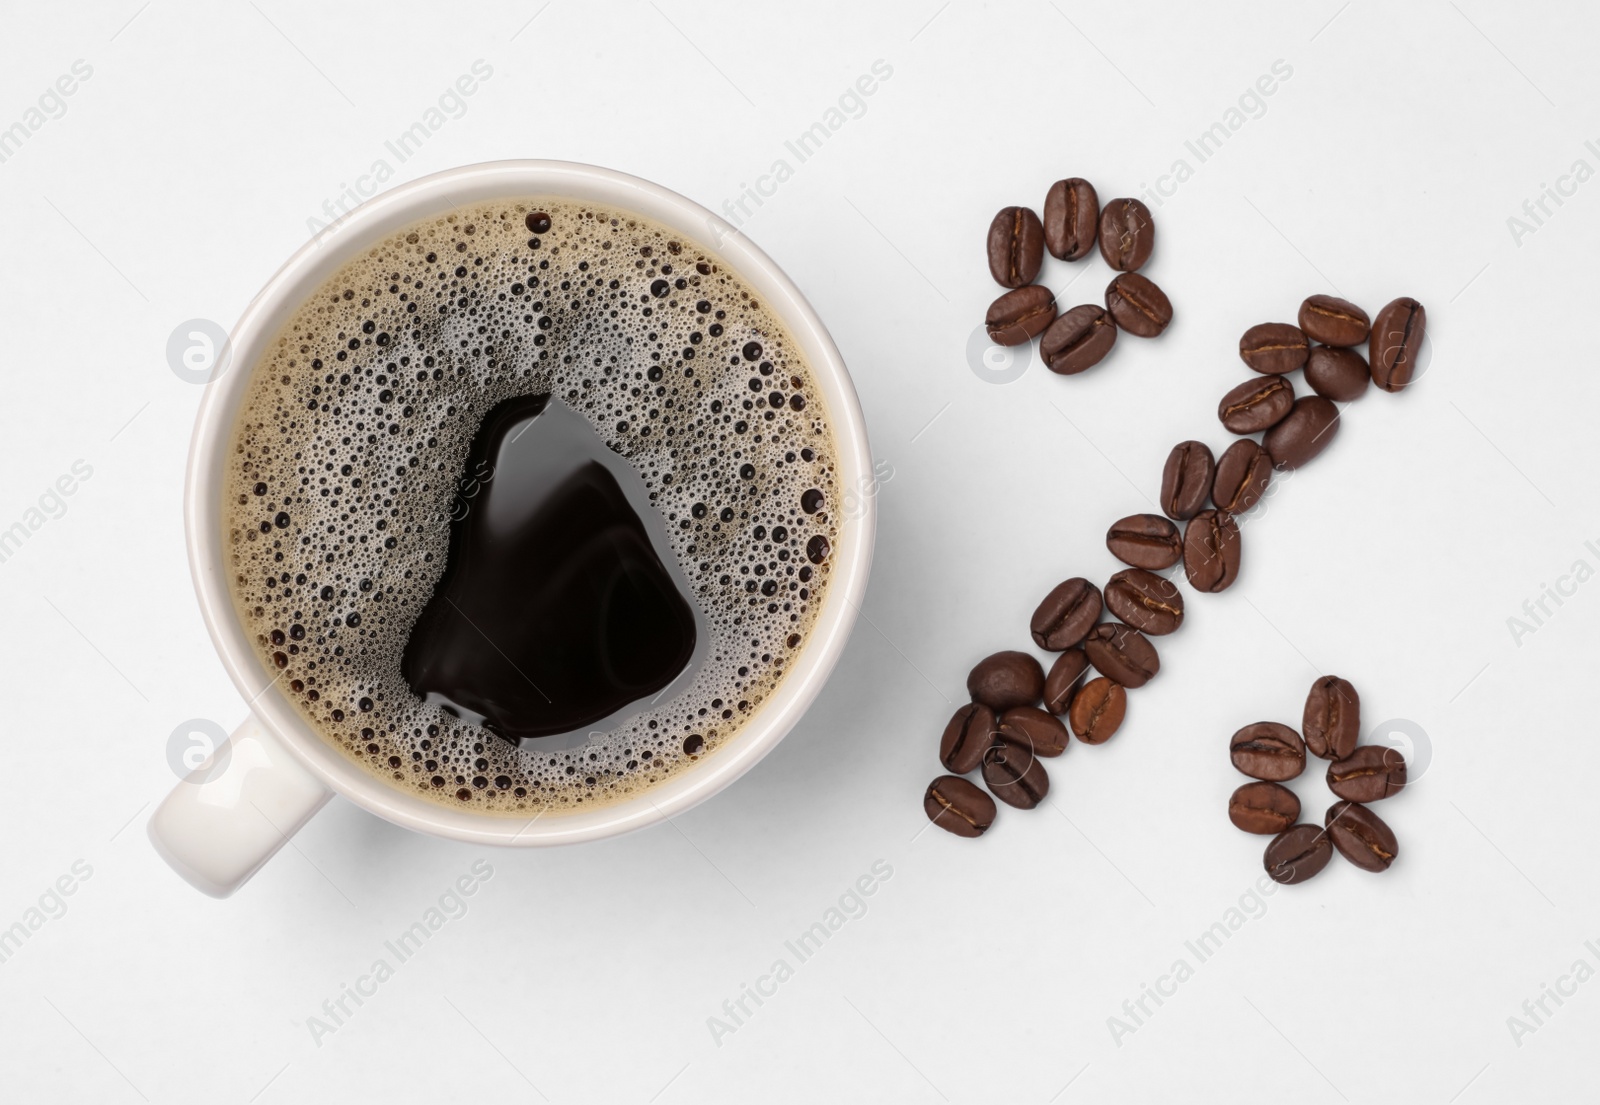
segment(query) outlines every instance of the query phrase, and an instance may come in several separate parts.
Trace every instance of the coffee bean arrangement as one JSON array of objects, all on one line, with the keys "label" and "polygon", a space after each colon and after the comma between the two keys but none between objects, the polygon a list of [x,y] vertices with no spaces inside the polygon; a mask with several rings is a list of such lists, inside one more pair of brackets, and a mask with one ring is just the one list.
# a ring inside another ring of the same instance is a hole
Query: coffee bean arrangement
[{"label": "coffee bean arrangement", "polygon": [[[1337,405],[1361,397],[1370,381],[1386,392],[1399,391],[1414,378],[1425,332],[1425,308],[1410,297],[1393,299],[1372,322],[1360,306],[1320,293],[1303,300],[1296,325],[1266,322],[1248,329],[1239,342],[1239,357],[1259,375],[1227,392],[1217,410],[1222,426],[1240,437],[1218,456],[1195,439],[1174,445],[1163,467],[1158,514],[1132,514],[1107,530],[1106,547],[1124,565],[1101,589],[1084,577],[1067,578],[1042,598],[1029,624],[1037,648],[1058,654],[1047,672],[1031,652],[1002,651],[980,660],[967,677],[968,703],[954,711],[941,740],[940,759],[946,770],[925,791],[924,810],[932,822],[959,836],[980,837],[998,816],[994,799],[1028,810],[1047,799],[1050,778],[1042,761],[1065,753],[1071,735],[1091,746],[1109,740],[1125,722],[1129,691],[1145,685],[1160,671],[1159,655],[1150,639],[1175,632],[1184,622],[1184,598],[1173,579],[1160,574],[1179,565],[1194,592],[1219,593],[1234,584],[1241,567],[1240,516],[1263,498],[1275,469],[1297,469],[1323,452],[1340,424]],[[1147,211],[1136,200],[1114,200],[1096,216],[1093,186],[1075,177],[1051,186],[1042,223],[1028,208],[1005,208],[991,224],[988,251],[991,273],[1008,291],[990,308],[989,333],[1004,344],[1019,344],[1043,332],[1046,364],[1067,375],[1098,362],[1114,343],[1118,327],[1143,336],[1139,321],[1111,302],[1121,286],[1146,305],[1160,300],[1158,334],[1172,317],[1165,295],[1121,283],[1149,258],[1155,233]],[[1308,700],[1305,738],[1279,725],[1262,738],[1282,742],[1279,754],[1252,748],[1242,762],[1278,772],[1299,757],[1289,776],[1260,775],[1235,794],[1240,828],[1277,834],[1267,851],[1266,868],[1280,882],[1301,882],[1324,867],[1333,848],[1366,870],[1383,870],[1397,853],[1392,831],[1365,806],[1374,797],[1373,766],[1387,770],[1389,750],[1356,749],[1358,704],[1347,682],[1352,707],[1344,714],[1338,692],[1313,689],[1312,701],[1323,703],[1316,725]],[[1050,291],[1034,283],[1046,247],[1063,260],[1082,258],[1094,243],[1097,229],[1102,255],[1121,273],[1107,290],[1108,310],[1078,306],[1058,318]],[[1298,823],[1299,800],[1280,783],[1303,769],[1305,747],[1332,761],[1328,782],[1342,801],[1328,811],[1323,828]],[[1297,398],[1288,375],[1299,369],[1314,394]],[[964,778],[977,771],[990,793]],[[1401,759],[1394,790],[1405,782]],[[1366,342],[1368,357],[1353,348]]]},{"label": "coffee bean arrangement", "polygon": [[[1086,180],[1074,177],[1055,182],[1046,193],[1042,220],[1030,207],[1006,206],[992,220],[987,237],[987,260],[994,280],[1008,290],[992,303],[985,317],[986,332],[997,344],[1015,347],[1040,336],[1042,358],[1050,370],[1062,375],[1080,374],[1109,355],[1121,331],[1146,339],[1162,334],[1173,318],[1172,302],[1154,282],[1139,273],[1154,251],[1155,229],[1150,210],[1137,199],[1115,198],[1101,208],[1095,188]],[[1055,294],[1037,283],[1045,250],[1058,259],[1075,262],[1087,256],[1097,243],[1102,257],[1117,274],[1104,291],[1104,304],[1080,304],[1059,313]]]},{"label": "coffee bean arrangement", "polygon": [[[1227,490],[1255,500],[1264,489],[1269,468],[1296,469],[1313,459],[1331,443],[1339,426],[1339,404],[1361,398],[1370,382],[1387,392],[1398,392],[1413,380],[1425,333],[1426,311],[1418,301],[1405,296],[1389,302],[1372,321],[1361,307],[1336,296],[1316,294],[1302,301],[1296,325],[1272,322],[1252,326],[1240,337],[1239,357],[1258,374],[1228,391],[1218,405],[1218,418],[1226,429],[1240,436],[1263,433],[1261,442],[1235,442],[1223,459],[1232,457]],[[1299,369],[1313,394],[1298,397],[1288,375]],[[1260,488],[1252,491],[1251,464],[1263,452],[1269,462],[1261,467]],[[1366,359],[1355,347],[1366,343]],[[1212,496],[1220,508],[1224,500]]]},{"label": "coffee bean arrangement", "polygon": [[[1333,675],[1315,680],[1307,697],[1300,732],[1278,722],[1262,721],[1243,726],[1229,740],[1232,766],[1254,781],[1239,786],[1229,798],[1228,815],[1233,824],[1244,832],[1274,836],[1264,852],[1266,874],[1279,884],[1294,885],[1312,878],[1326,867],[1335,851],[1363,871],[1386,871],[1399,855],[1395,833],[1369,805],[1398,793],[1407,784],[1407,764],[1399,750],[1379,745],[1360,745],[1360,700],[1351,682]],[[1325,782],[1338,800],[1326,810],[1322,825],[1301,821],[1301,800],[1283,784],[1299,776],[1305,768],[1307,752],[1328,762]]]}]

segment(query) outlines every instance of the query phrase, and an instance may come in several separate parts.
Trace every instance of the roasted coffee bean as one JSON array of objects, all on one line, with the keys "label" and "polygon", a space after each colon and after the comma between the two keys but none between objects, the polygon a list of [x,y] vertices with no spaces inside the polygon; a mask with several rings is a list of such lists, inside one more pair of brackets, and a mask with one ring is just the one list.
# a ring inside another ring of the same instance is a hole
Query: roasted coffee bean
[{"label": "roasted coffee bean", "polygon": [[1101,211],[1098,241],[1102,257],[1111,268],[1121,271],[1137,271],[1147,262],[1153,250],[1155,235],[1154,223],[1149,209],[1138,199],[1120,198],[1109,201]]},{"label": "roasted coffee bean", "polygon": [[1372,378],[1380,389],[1391,392],[1399,391],[1412,380],[1425,333],[1426,313],[1424,307],[1414,299],[1403,297],[1392,301],[1379,312],[1370,333],[1368,355]]},{"label": "roasted coffee bean", "polygon": [[1309,396],[1297,400],[1288,415],[1265,434],[1262,443],[1278,468],[1298,468],[1316,457],[1332,442],[1339,425],[1339,410],[1333,403],[1320,396]]},{"label": "roasted coffee bean", "polygon": [[1170,300],[1156,284],[1137,272],[1120,273],[1107,287],[1105,295],[1106,308],[1120,329],[1140,337],[1155,337],[1165,330],[1172,320],[1173,312]]},{"label": "roasted coffee bean", "polygon": [[1252,327],[1240,338],[1239,355],[1250,368],[1262,374],[1284,374],[1300,368],[1306,363],[1309,351],[1309,343],[1305,335],[1298,327],[1280,323],[1263,323]]},{"label": "roasted coffee bean", "polygon": [[1326,777],[1328,787],[1337,796],[1354,802],[1369,803],[1392,796],[1404,787],[1407,780],[1407,768],[1403,754],[1396,749],[1380,745],[1368,745],[1355,748],[1348,756],[1329,764]]},{"label": "roasted coffee bean", "polygon": [[1162,516],[1150,514],[1139,514],[1124,518],[1113,524],[1107,532],[1106,543],[1112,554],[1129,565],[1155,571],[1164,569],[1176,564],[1183,554],[1177,526]]},{"label": "roasted coffee bean", "polygon": [[1065,375],[1077,374],[1098,363],[1110,352],[1117,338],[1117,327],[1109,314],[1098,305],[1084,304],[1070,309],[1050,324],[1041,341],[1041,354],[1050,371]]},{"label": "roasted coffee bean", "polygon": [[1047,674],[1044,689],[1044,704],[1046,709],[1058,716],[1067,714],[1077,684],[1089,666],[1087,656],[1082,648],[1075,647],[1064,651],[1055,661]]},{"label": "roasted coffee bean", "polygon": [[1069,178],[1055,182],[1048,190],[1043,210],[1044,241],[1051,254],[1059,259],[1070,261],[1081,259],[1094,247],[1099,214],[1098,195],[1089,182],[1080,178]]},{"label": "roasted coffee bean", "polygon": [[1186,575],[1191,585],[1201,592],[1214,593],[1224,590],[1234,582],[1239,572],[1241,555],[1240,533],[1237,524],[1230,514],[1210,508],[1197,515],[1187,523],[1183,543],[1183,558]]},{"label": "roasted coffee bean", "polygon": [[1321,676],[1313,683],[1305,704],[1301,729],[1307,748],[1319,758],[1336,761],[1344,760],[1354,752],[1360,735],[1360,705],[1358,693],[1350,682],[1337,676]]},{"label": "roasted coffee bean", "polygon": [[1388,869],[1398,855],[1398,842],[1393,832],[1383,819],[1364,805],[1349,801],[1341,801],[1330,807],[1325,814],[1325,827],[1334,847],[1349,861],[1362,870],[1380,872]]},{"label": "roasted coffee bean", "polygon": [[1187,520],[1204,507],[1214,479],[1215,463],[1211,449],[1199,441],[1189,440],[1174,446],[1164,466],[1160,499],[1163,510],[1169,518],[1180,521]]},{"label": "roasted coffee bean", "polygon": [[1371,376],[1369,366],[1360,353],[1353,349],[1318,346],[1311,350],[1304,372],[1306,381],[1317,394],[1332,401],[1347,402],[1358,398],[1366,392]]},{"label": "roasted coffee bean", "polygon": [[1271,456],[1255,440],[1246,438],[1237,441],[1227,449],[1219,460],[1212,489],[1212,500],[1220,510],[1230,515],[1238,515],[1248,510],[1260,500],[1270,481],[1272,470]]},{"label": "roasted coffee bean", "polygon": [[1301,811],[1300,801],[1293,792],[1275,782],[1253,782],[1239,786],[1230,797],[1228,811],[1230,820],[1238,828],[1248,833],[1277,835],[1296,823]]},{"label": "roasted coffee bean", "polygon": [[1122,685],[1108,678],[1097,678],[1085,684],[1074,697],[1069,712],[1069,722],[1075,735],[1084,743],[1099,744],[1110,738],[1120,726],[1126,714],[1126,691]]},{"label": "roasted coffee bean", "polygon": [[1370,327],[1369,317],[1359,306],[1341,298],[1320,294],[1306,298],[1300,308],[1298,318],[1299,327],[1307,337],[1328,346],[1345,347],[1358,345],[1367,339]]},{"label": "roasted coffee bean", "polygon": [[1024,344],[1048,328],[1056,317],[1056,308],[1053,295],[1048,288],[1038,285],[1029,285],[1003,294],[992,303],[986,315],[985,324],[989,337],[999,345],[1012,346]]},{"label": "roasted coffee bean", "polygon": [[1325,829],[1313,824],[1303,823],[1291,827],[1280,834],[1267,846],[1264,857],[1264,865],[1268,875],[1275,882],[1288,885],[1306,881],[1322,871],[1332,856],[1332,847]]},{"label": "roasted coffee bean", "polygon": [[995,797],[1008,804],[1021,809],[1032,809],[1048,795],[1049,781],[1047,773],[1038,756],[1026,748],[1004,742],[1000,742],[990,747],[984,755],[981,773],[987,787]]},{"label": "roasted coffee bean", "polygon": [[1009,709],[999,716],[998,739],[1002,742],[1030,749],[1038,757],[1056,757],[1064,752],[1069,739],[1065,725],[1049,713],[1036,707],[1022,706]]},{"label": "roasted coffee bean", "polygon": [[1030,208],[1014,206],[1002,209],[993,219],[987,236],[987,255],[991,273],[1000,286],[1016,289],[1032,283],[1040,271],[1044,244],[1044,232],[1038,216]]},{"label": "roasted coffee bean", "polygon": [[1098,625],[1085,643],[1084,650],[1092,666],[1103,675],[1124,687],[1132,689],[1142,686],[1157,674],[1160,666],[1157,651],[1144,635],[1130,626],[1115,622]]},{"label": "roasted coffee bean", "polygon": [[1268,429],[1282,420],[1292,409],[1295,399],[1293,386],[1284,376],[1270,376],[1264,379],[1248,380],[1228,391],[1219,404],[1218,416],[1224,427],[1237,435],[1251,434]]},{"label": "roasted coffee bean", "polygon": [[973,783],[956,775],[945,775],[934,779],[925,792],[924,809],[929,819],[936,825],[958,836],[972,838],[980,836],[993,824],[997,811],[994,801]]},{"label": "roasted coffee bean", "polygon": [[1300,735],[1288,726],[1273,722],[1257,722],[1240,728],[1230,739],[1230,760],[1237,770],[1251,778],[1277,782],[1287,781],[1300,775],[1305,765],[1305,747]]},{"label": "roasted coffee bean", "polygon": [[1183,599],[1176,586],[1165,578],[1143,569],[1131,568],[1119,572],[1111,578],[1105,590],[1104,601],[1111,613],[1123,622],[1144,633],[1151,635],[1164,635],[1172,633],[1182,625],[1184,613]]},{"label": "roasted coffee bean", "polygon": [[998,729],[997,718],[993,711],[983,704],[974,702],[959,707],[948,722],[941,739],[940,750],[940,762],[951,772],[958,775],[968,774],[979,766],[983,753],[994,740]]},{"label": "roasted coffee bean", "polygon": [[1017,651],[1001,651],[984,658],[970,672],[967,681],[967,690],[972,699],[989,707],[998,713],[1015,706],[1034,705],[1039,701],[1043,690],[1044,674],[1042,667],[1032,655]]},{"label": "roasted coffee bean", "polygon": [[1074,577],[1059,584],[1049,592],[1036,609],[1029,624],[1033,640],[1040,648],[1050,651],[1061,651],[1079,644],[1098,621],[1102,610],[1102,597],[1098,588],[1082,577]]}]

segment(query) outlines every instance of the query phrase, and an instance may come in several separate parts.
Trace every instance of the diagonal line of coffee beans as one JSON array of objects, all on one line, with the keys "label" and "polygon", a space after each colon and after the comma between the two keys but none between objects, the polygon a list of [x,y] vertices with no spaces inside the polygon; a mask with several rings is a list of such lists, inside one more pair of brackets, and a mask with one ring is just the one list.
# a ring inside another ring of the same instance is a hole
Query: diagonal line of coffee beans
[{"label": "diagonal line of coffee beans", "polygon": [[[1241,566],[1241,538],[1237,517],[1261,501],[1275,468],[1293,470],[1324,451],[1340,424],[1337,403],[1362,396],[1369,380],[1385,391],[1399,391],[1412,381],[1425,333],[1425,309],[1414,298],[1395,298],[1371,322],[1363,309],[1339,297],[1313,294],[1301,304],[1297,326],[1270,322],[1249,328],[1239,342],[1240,359],[1262,376],[1230,390],[1217,408],[1223,426],[1240,437],[1218,459],[1202,441],[1183,441],[1172,449],[1163,468],[1160,515],[1136,513],[1118,521],[1107,530],[1106,547],[1129,568],[1117,572],[1102,590],[1080,576],[1055,586],[1037,606],[1029,626],[1036,647],[1059,654],[1047,673],[1032,653],[1005,650],[982,659],[968,675],[969,703],[956,709],[941,739],[940,759],[949,774],[936,778],[925,791],[924,806],[930,821],[959,836],[981,837],[997,816],[995,800],[965,777],[977,770],[994,798],[1031,810],[1048,796],[1049,777],[1041,760],[1061,755],[1069,743],[1066,725],[1083,744],[1103,744],[1125,720],[1128,690],[1143,686],[1159,672],[1159,656],[1149,637],[1174,633],[1183,623],[1184,600],[1173,580],[1158,574],[1179,564],[1194,591],[1213,594],[1233,585]],[[1094,189],[1076,177],[1051,187],[1043,225],[1028,209],[1006,208],[989,229],[989,261],[995,279],[1026,293],[1038,271],[1044,242],[1056,256],[1082,257],[1093,238]],[[1267,865],[1309,877],[1327,863],[1330,836],[1342,853],[1375,862],[1394,838],[1352,784],[1320,828],[1292,822],[1268,849]],[[1131,227],[1134,241],[1120,237],[1108,253],[1105,212],[1097,220],[1106,260],[1147,260],[1154,227],[1128,215],[1127,201],[1113,201],[1111,230],[1120,236]],[[1301,369],[1314,395],[1296,399],[1288,375]],[[1284,802],[1277,792],[1255,789],[1245,799]],[[1366,341],[1369,359],[1352,348]],[[1082,681],[1091,666],[1099,677]],[[1100,621],[1107,609],[1116,620]]]},{"label": "diagonal line of coffee beans", "polygon": [[[1008,206],[995,215],[986,238],[990,272],[1000,286],[1009,289],[991,304],[984,323],[990,339],[1003,346],[1022,345],[1041,335],[1041,355],[1048,368],[1061,375],[1077,374],[1100,362],[1110,353],[1121,330],[1146,339],[1161,334],[1172,321],[1173,310],[1167,295],[1152,281],[1139,273],[1152,254],[1156,231],[1149,209],[1137,199],[1115,198],[1101,208],[1095,188],[1083,178],[1067,178],[1052,185],[1046,195],[1043,220],[1028,207]],[[1074,261],[1084,258],[1097,243],[1103,260],[1118,273],[1104,291],[1105,306],[1084,303],[1058,314],[1056,298],[1048,288],[1034,283],[1040,272],[1045,248],[1059,260]]]},{"label": "diagonal line of coffee beans", "polygon": [[[1360,701],[1350,681],[1331,675],[1316,679],[1306,699],[1301,733],[1282,723],[1263,721],[1243,726],[1230,739],[1230,759],[1236,769],[1256,781],[1240,785],[1229,798],[1228,813],[1233,825],[1246,832],[1273,836],[1264,853],[1265,872],[1277,883],[1288,885],[1304,882],[1324,870],[1335,850],[1358,868],[1375,873],[1387,870],[1399,855],[1398,843],[1392,830],[1369,805],[1398,793],[1407,784],[1407,762],[1398,750],[1382,745],[1360,745]],[[1282,784],[1299,776],[1305,768],[1307,752],[1329,762],[1325,782],[1338,800],[1326,810],[1322,825],[1300,821],[1301,802],[1294,792]]]}]

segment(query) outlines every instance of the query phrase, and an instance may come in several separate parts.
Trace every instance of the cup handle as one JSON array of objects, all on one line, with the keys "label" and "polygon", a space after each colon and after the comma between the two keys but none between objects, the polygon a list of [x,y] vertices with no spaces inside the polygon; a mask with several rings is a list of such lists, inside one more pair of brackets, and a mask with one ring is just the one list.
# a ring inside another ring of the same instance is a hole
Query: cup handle
[{"label": "cup handle", "polygon": [[229,759],[220,772],[209,779],[206,765],[178,784],[162,802],[148,822],[148,835],[159,854],[186,881],[211,897],[227,898],[253,876],[332,796],[331,790],[305,768],[251,715],[234,731],[228,741]]}]

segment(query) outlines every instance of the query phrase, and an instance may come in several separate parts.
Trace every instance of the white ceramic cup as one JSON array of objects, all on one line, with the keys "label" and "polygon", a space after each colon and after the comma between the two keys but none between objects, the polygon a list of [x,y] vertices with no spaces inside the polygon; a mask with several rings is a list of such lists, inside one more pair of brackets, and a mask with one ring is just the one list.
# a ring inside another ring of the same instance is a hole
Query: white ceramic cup
[{"label": "white ceramic cup", "polygon": [[[226,670],[250,706],[250,715],[228,739],[227,757],[195,771],[169,794],[149,821],[149,835],[162,857],[193,886],[216,897],[227,897],[252,876],[335,792],[395,824],[438,836],[482,844],[527,846],[572,843],[612,836],[668,818],[708,798],[749,770],[786,735],[820,691],[844,647],[866,588],[876,524],[872,460],[859,400],[838,350],[807,300],[771,259],[721,218],[666,188],[622,173],[577,163],[525,160],[485,163],[442,172],[393,189],[359,206],[297,252],[247,307],[230,337],[231,357],[202,397],[190,451],[184,507],[189,560],[203,617]],[[543,196],[588,201],[644,215],[725,260],[780,319],[814,371],[834,435],[837,459],[836,488],[852,493],[848,510],[835,503],[839,528],[830,581],[809,640],[781,683],[724,748],[637,796],[594,810],[519,818],[455,810],[383,783],[319,737],[282,692],[255,651],[233,608],[222,555],[223,453],[255,363],[291,315],[339,266],[407,224],[474,202],[502,198],[533,200]]]}]

